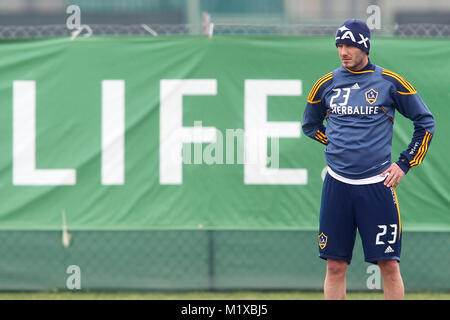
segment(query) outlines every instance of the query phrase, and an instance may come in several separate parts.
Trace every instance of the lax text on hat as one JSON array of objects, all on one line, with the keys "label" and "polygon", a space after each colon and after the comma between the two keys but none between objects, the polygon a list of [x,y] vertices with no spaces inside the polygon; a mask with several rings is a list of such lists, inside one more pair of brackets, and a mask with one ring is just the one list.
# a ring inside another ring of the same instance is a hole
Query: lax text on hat
[{"label": "lax text on hat", "polygon": [[335,37],[336,46],[339,44],[344,44],[354,46],[360,49],[369,53],[370,49],[370,30],[366,23],[363,21],[355,19],[349,19],[343,22],[336,32],[336,39]]},{"label": "lax text on hat", "polygon": [[368,37],[363,37],[365,36],[360,33],[359,34],[361,40],[357,42],[351,30],[350,30],[345,26],[343,26],[338,29],[340,32],[346,31],[341,37],[337,36],[336,39],[336,40],[340,39],[342,40],[346,39],[350,39],[354,42],[359,43],[357,44],[362,44],[366,47],[364,48],[368,48],[367,44],[365,43],[370,40],[369,39]]}]

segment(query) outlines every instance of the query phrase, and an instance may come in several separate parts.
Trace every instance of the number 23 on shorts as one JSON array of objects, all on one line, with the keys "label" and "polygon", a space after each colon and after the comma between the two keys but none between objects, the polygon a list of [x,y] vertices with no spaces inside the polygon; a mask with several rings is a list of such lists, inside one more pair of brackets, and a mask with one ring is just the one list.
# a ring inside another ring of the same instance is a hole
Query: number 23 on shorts
[{"label": "number 23 on shorts", "polygon": [[[387,234],[388,226],[388,225],[378,225],[378,228],[382,230],[376,235],[375,244],[378,245],[382,245],[386,243],[380,239],[384,236]],[[396,242],[397,238],[397,231],[398,229],[397,224],[389,224],[390,231],[391,230],[392,230],[391,235],[392,236],[390,240],[388,240],[386,241],[390,244],[394,244]]]}]

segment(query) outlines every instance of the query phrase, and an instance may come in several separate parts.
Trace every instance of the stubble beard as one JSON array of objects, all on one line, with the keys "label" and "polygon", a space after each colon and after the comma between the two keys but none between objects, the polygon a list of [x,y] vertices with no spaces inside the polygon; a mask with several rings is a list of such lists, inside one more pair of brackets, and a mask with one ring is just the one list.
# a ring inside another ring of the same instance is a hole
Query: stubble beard
[{"label": "stubble beard", "polygon": [[362,55],[355,58],[355,62],[351,65],[344,66],[349,69],[353,71],[357,71],[363,67],[364,61],[365,56],[363,55]]}]

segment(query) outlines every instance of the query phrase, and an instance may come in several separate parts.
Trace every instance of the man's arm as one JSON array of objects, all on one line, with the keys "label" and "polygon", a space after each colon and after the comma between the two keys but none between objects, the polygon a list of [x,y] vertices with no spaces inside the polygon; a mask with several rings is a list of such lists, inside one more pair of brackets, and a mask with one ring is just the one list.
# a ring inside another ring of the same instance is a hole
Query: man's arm
[{"label": "man's arm", "polygon": [[331,84],[332,80],[332,73],[328,73],[317,81],[311,90],[308,96],[308,100],[303,116],[302,125],[302,129],[305,134],[315,140],[325,145],[329,144],[326,134],[326,129],[323,123],[326,116],[326,108],[323,103],[322,98],[324,92],[327,87]]},{"label": "man's arm", "polygon": [[388,70],[383,70],[383,77],[387,80],[393,83],[393,90],[392,94],[398,111],[404,116],[413,121],[414,125],[414,131],[412,139],[406,150],[401,153],[398,161],[385,171],[382,175],[389,173],[388,179],[386,177],[385,183],[388,187],[392,186],[396,187],[404,175],[412,168],[419,165],[424,159],[433,136],[435,127],[435,121],[430,111],[427,106],[420,97],[415,89],[412,85],[399,75]]}]

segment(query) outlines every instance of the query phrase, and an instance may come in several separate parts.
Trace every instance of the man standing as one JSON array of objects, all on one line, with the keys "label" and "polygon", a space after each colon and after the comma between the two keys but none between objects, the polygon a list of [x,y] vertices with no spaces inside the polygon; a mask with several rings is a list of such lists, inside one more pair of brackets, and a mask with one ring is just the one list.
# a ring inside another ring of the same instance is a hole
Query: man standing
[{"label": "man standing", "polygon": [[[362,241],[365,261],[379,265],[383,279],[384,294],[386,299],[404,299],[404,288],[399,266],[402,229],[398,201],[395,189],[409,169],[418,165],[423,161],[434,133],[435,124],[433,116],[412,85],[398,74],[373,64],[369,60],[370,44],[370,30],[363,21],[351,19],[344,22],[336,32],[336,46],[342,65],[337,69],[321,77],[311,89],[303,117],[302,128],[305,134],[326,146],[324,154],[329,169],[323,184],[318,242],[319,256],[327,261],[327,270],[324,286],[325,299],[344,299],[346,294],[346,270],[351,261],[357,228]],[[401,153],[398,161],[391,164],[391,150],[395,109],[414,122],[414,133],[408,148]]]}]

